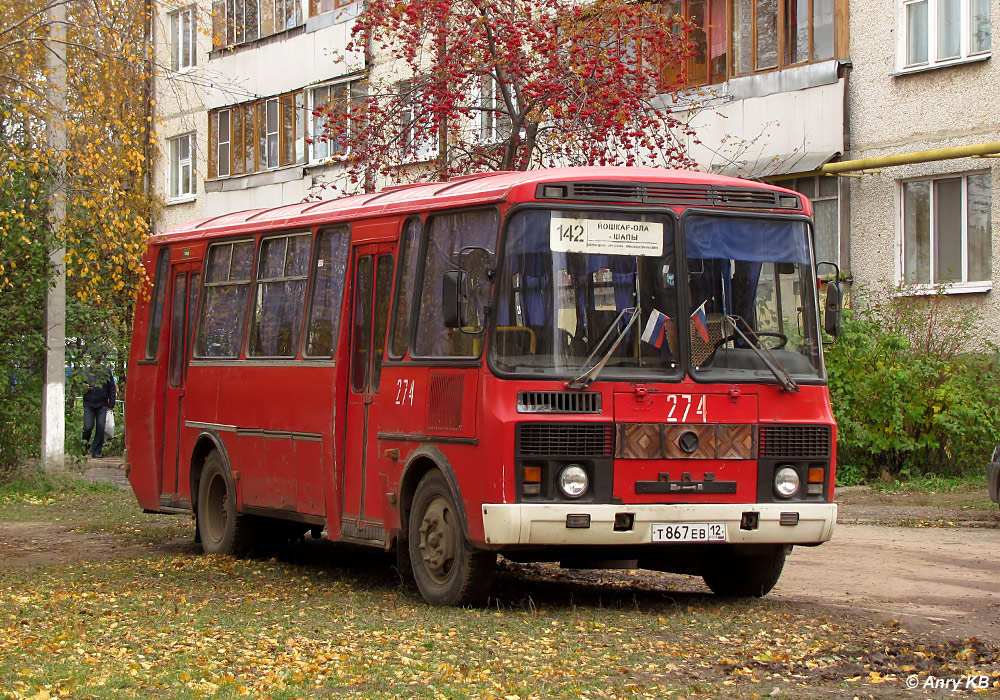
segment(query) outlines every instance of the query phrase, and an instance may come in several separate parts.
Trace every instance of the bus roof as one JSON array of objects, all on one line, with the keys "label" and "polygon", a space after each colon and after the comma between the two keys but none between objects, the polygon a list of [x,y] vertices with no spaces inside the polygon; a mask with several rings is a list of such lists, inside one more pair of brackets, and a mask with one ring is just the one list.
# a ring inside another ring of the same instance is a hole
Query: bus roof
[{"label": "bus roof", "polygon": [[[753,198],[755,192],[791,192],[773,185],[695,171],[629,167],[572,167],[519,171],[501,171],[454,177],[447,181],[412,184],[388,187],[373,193],[354,195],[328,200],[303,202],[271,208],[240,211],[188,222],[151,237],[151,243],[189,240],[230,233],[301,227],[370,217],[500,202],[533,201],[538,184],[550,183],[598,183],[635,182],[677,185],[681,187],[673,194],[683,200],[686,193],[707,192],[710,188],[743,191],[745,197]],[[593,197],[566,196],[567,202],[593,201],[607,204],[616,201],[637,201],[626,194],[605,191]],[[710,205],[715,203],[691,196],[692,201],[677,203]],[[739,199],[728,205],[740,207]],[[781,209],[804,209],[801,205]]]}]

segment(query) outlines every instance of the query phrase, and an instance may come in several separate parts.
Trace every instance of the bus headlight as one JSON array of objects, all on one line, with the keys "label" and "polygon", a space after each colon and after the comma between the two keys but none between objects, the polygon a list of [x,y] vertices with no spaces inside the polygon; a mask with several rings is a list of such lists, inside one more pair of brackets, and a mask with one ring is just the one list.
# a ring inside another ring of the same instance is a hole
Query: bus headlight
[{"label": "bus headlight", "polygon": [[783,498],[789,498],[796,494],[800,487],[800,478],[798,472],[795,468],[788,466],[779,468],[775,473],[774,482],[774,488],[777,495]]},{"label": "bus headlight", "polygon": [[586,471],[580,464],[569,464],[561,470],[558,479],[559,488],[566,497],[571,498],[577,498],[583,495],[587,490],[589,486],[589,479]]}]

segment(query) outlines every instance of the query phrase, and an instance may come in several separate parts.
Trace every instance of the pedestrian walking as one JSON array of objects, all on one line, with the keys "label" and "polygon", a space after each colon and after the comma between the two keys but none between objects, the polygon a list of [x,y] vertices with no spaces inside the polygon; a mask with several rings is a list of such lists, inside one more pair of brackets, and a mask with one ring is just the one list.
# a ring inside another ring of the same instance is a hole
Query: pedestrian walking
[{"label": "pedestrian walking", "polygon": [[[104,353],[94,352],[91,357],[91,364],[83,370],[83,379],[86,385],[86,390],[83,397],[84,418],[83,423],[83,440],[90,450],[91,457],[100,457],[103,449],[107,411],[113,409],[116,397],[116,386],[110,369],[102,363]],[[93,443],[89,442],[92,431],[94,435]]]}]

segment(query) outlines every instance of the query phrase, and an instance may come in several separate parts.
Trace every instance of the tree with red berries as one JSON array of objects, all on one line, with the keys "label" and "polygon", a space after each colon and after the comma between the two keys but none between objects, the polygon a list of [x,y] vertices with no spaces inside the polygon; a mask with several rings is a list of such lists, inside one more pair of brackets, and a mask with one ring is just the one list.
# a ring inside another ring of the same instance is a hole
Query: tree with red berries
[{"label": "tree with red berries", "polygon": [[630,0],[595,0],[584,5],[570,0],[370,0],[354,27],[350,50],[366,50],[370,69],[367,94],[344,93],[317,107],[314,117],[326,126],[316,138],[329,141],[328,151],[341,159],[346,188],[371,188],[378,184],[440,178],[489,170],[514,170],[561,165],[690,164],[682,141],[691,132],[669,109],[674,94],[683,87],[687,60],[695,54],[688,21],[665,13],[659,4]]}]

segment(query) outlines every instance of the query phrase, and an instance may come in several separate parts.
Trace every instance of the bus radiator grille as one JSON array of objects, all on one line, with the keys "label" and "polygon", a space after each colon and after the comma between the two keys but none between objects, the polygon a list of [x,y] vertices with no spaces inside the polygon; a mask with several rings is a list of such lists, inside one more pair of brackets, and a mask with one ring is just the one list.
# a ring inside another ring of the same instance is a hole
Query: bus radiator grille
[{"label": "bus radiator grille", "polygon": [[604,457],[611,457],[614,452],[614,428],[612,424],[596,423],[530,423],[517,425],[517,454],[525,456]]},{"label": "bus radiator grille", "polygon": [[831,448],[831,432],[829,426],[817,425],[761,425],[759,429],[759,458],[812,458],[829,457]]},{"label": "bus radiator grille", "polygon": [[528,391],[520,391],[517,396],[517,413],[593,413],[598,414],[602,412],[601,394],[597,392]]}]

